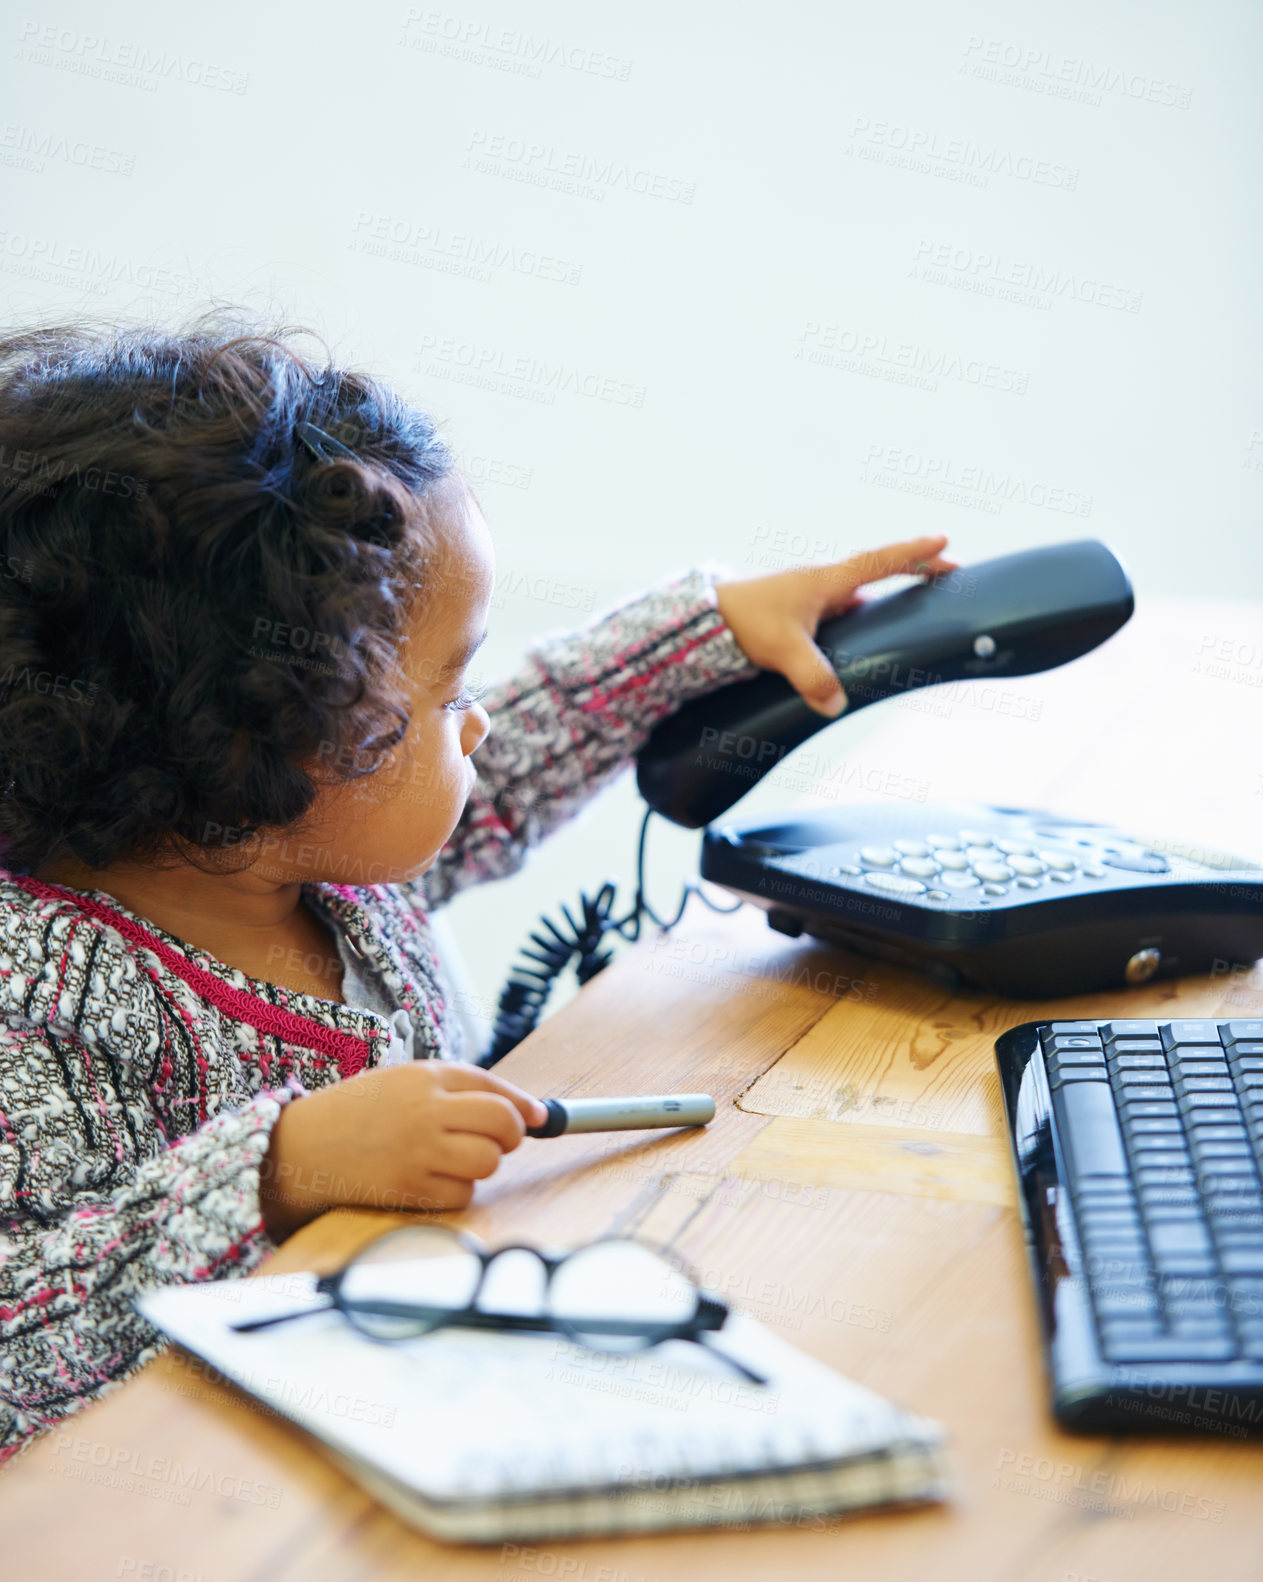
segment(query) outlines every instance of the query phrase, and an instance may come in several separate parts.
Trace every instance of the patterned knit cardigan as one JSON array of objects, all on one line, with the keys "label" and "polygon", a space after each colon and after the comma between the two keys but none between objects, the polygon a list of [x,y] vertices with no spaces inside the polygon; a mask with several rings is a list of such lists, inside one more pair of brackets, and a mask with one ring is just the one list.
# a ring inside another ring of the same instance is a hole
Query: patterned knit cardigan
[{"label": "patterned knit cardigan", "polygon": [[[274,1249],[259,1215],[259,1171],[279,1109],[292,1098],[378,1063],[390,1042],[381,1017],[257,980],[158,928],[102,891],[74,891],[0,868],[0,1460],[41,1430],[89,1403],[163,1349],[163,1338],[133,1309],[133,1296],[151,1286],[244,1275]],[[715,608],[713,567],[677,577],[570,634],[551,634],[531,646],[523,671],[488,694],[492,732],[473,757],[478,781],[456,831],[429,873],[403,884],[308,883],[304,897],[357,947],[412,1019],[417,1057],[453,1057],[459,1036],[448,1010],[426,913],[467,885],[514,873],[533,846],[627,767],[653,725],[690,699],[755,673]]]}]

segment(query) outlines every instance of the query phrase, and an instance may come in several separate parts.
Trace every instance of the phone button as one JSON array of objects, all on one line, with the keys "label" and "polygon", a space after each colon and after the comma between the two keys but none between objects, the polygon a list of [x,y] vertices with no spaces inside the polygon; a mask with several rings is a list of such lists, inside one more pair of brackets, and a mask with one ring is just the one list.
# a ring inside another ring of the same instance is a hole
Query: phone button
[{"label": "phone button", "polygon": [[1043,874],[1045,870],[1044,864],[1036,858],[1017,854],[1009,856],[1009,866],[1019,874],[1027,878],[1034,878]]},{"label": "phone button", "polygon": [[901,868],[903,872],[922,879],[935,877],[940,869],[938,863],[927,857],[911,856],[905,858],[901,864]]},{"label": "phone button", "polygon": [[891,848],[865,847],[859,851],[859,857],[864,863],[875,867],[886,868],[893,867],[898,860],[898,853]]},{"label": "phone button", "polygon": [[972,873],[964,872],[944,872],[940,877],[939,883],[950,889],[966,889],[977,887],[980,882]]},{"label": "phone button", "polygon": [[903,894],[923,893],[927,887],[918,880],[898,874],[878,872],[866,874],[866,881],[872,886],[888,893]]},{"label": "phone button", "polygon": [[1100,860],[1110,867],[1126,871],[1142,873],[1162,873],[1168,871],[1169,865],[1164,858],[1155,853],[1143,851],[1135,852],[1110,851],[1103,854]]}]

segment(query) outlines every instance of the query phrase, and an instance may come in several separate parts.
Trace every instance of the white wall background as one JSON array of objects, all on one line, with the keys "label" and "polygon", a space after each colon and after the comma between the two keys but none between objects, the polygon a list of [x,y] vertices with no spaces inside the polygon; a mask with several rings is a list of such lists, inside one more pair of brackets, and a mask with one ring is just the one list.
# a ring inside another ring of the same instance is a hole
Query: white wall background
[{"label": "white wall background", "polygon": [[[507,670],[528,642],[707,556],[748,574],[928,531],[947,531],[960,561],[1088,533],[1111,540],[1145,594],[1263,595],[1257,522],[1263,487],[1258,159],[1263,123],[1257,87],[1263,12],[1246,0],[1199,8],[1152,0],[1072,0],[1055,8],[983,0],[751,4],[741,0],[607,7],[497,0],[192,8],[23,1],[0,32],[0,281],[7,323],[67,310],[176,320],[211,298],[279,308],[437,413],[480,487],[503,571],[482,673]],[[450,913],[476,995],[489,1004],[533,915],[608,875],[631,880],[636,801],[628,776],[518,877],[460,899]],[[656,826],[654,897],[665,908],[692,865],[696,837]],[[994,498],[981,475],[1011,480]]]}]

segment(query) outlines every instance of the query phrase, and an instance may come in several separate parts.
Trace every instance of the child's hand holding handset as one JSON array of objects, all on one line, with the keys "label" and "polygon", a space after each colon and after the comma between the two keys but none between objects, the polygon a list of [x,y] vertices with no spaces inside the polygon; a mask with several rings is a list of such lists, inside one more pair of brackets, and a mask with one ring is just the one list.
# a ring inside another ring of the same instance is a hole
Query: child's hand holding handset
[{"label": "child's hand holding handset", "polygon": [[717,607],[745,655],[756,665],[782,673],[812,708],[832,719],[843,711],[847,700],[835,672],[813,638],[821,620],[841,613],[857,603],[857,590],[864,585],[898,574],[940,574],[958,569],[955,563],[941,558],[947,537],[935,535],[863,552],[841,562],[812,565],[760,577],[716,584]]},{"label": "child's hand holding handset", "polygon": [[260,1180],[260,1199],[266,1230],[278,1242],[328,1208],[340,1206],[378,1207],[417,1211],[462,1209],[470,1203],[475,1181],[492,1176],[504,1154],[518,1148],[528,1125],[544,1125],[549,1114],[541,1102],[488,1070],[455,1061],[422,1060],[370,1071],[289,1102],[276,1122]]}]

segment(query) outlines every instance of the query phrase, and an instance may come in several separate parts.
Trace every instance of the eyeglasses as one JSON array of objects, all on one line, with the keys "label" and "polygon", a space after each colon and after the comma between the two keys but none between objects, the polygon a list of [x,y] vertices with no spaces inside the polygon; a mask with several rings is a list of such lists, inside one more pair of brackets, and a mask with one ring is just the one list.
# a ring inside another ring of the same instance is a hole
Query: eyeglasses
[{"label": "eyeglasses", "polygon": [[[704,1346],[755,1385],[768,1380],[712,1343],[710,1336],[723,1327],[729,1310],[724,1301],[703,1289],[686,1266],[670,1254],[624,1238],[605,1238],[555,1257],[523,1243],[488,1250],[472,1236],[441,1226],[408,1226],[373,1240],[340,1270],[316,1280],[316,1294],[328,1300],[320,1307],[232,1324],[234,1331],[249,1332],[332,1309],[339,1311],[357,1331],[373,1341],[390,1343],[414,1339],[444,1327],[497,1331],[558,1333],[592,1351],[632,1353],[678,1338]],[[482,1304],[494,1294],[501,1309]]]}]

